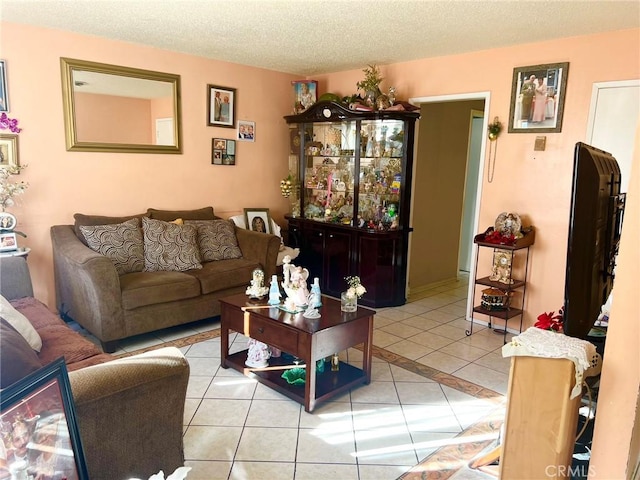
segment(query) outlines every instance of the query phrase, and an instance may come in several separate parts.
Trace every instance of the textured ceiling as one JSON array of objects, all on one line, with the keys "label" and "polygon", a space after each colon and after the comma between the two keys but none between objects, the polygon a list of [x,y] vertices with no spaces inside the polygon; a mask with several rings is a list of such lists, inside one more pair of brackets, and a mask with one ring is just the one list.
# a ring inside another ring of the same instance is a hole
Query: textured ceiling
[{"label": "textured ceiling", "polygon": [[81,0],[0,0],[0,18],[4,21],[36,25],[153,46],[164,49],[305,76],[361,68],[370,63],[385,64],[593,33],[640,27],[640,1],[604,1],[512,0],[508,1],[412,0]]}]

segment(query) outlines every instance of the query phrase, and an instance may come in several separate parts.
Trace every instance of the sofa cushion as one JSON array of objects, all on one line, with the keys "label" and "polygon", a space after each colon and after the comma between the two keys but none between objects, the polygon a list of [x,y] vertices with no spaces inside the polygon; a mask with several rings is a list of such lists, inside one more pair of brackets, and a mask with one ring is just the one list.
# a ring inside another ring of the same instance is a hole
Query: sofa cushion
[{"label": "sofa cushion", "polygon": [[38,356],[40,363],[45,365],[62,356],[70,371],[76,369],[77,362],[88,362],[101,363],[113,357],[104,355],[98,347],[86,338],[70,328],[59,316],[52,312],[40,301],[32,297],[26,297],[11,302],[14,307],[27,318],[38,332],[42,339],[42,348]]},{"label": "sofa cushion", "polygon": [[198,236],[198,243],[202,261],[207,262],[228,259],[242,258],[242,253],[239,247],[235,232],[235,227],[233,222],[226,220],[219,219],[206,221],[198,220],[188,220],[184,223],[193,225],[197,228]]},{"label": "sofa cushion", "polygon": [[186,273],[170,271],[163,272],[143,272],[127,274],[120,277],[120,283],[122,294],[122,306],[126,311],[145,306],[197,297],[201,294],[200,284],[197,279]]},{"label": "sofa cushion", "polygon": [[0,318],[0,389],[4,389],[29,374],[37,370],[42,366],[35,352],[22,336],[4,318]]},{"label": "sofa cushion", "polygon": [[169,210],[162,210],[150,208],[147,211],[147,216],[153,219],[165,221],[172,221],[178,218],[182,218],[184,220],[211,220],[216,219],[213,208],[211,206],[193,210],[179,210],[175,211]]},{"label": "sofa cushion", "polygon": [[25,315],[20,312],[6,299],[0,295],[0,316],[6,320],[25,340],[29,344],[31,348],[37,352],[41,351],[42,343],[41,338],[32,324]]},{"label": "sofa cushion", "polygon": [[56,322],[40,329],[39,331],[43,339],[43,347],[38,357],[44,366],[62,356],[65,360],[65,363],[70,366],[103,353],[99,347],[77,332],[71,329],[60,319],[60,323]]},{"label": "sofa cushion", "polygon": [[142,219],[144,244],[144,271],[150,272],[161,271],[183,271],[202,268],[197,240],[197,228],[192,225],[179,225],[163,221],[151,219],[145,217]]},{"label": "sofa cushion", "polygon": [[93,215],[88,215],[77,213],[74,216],[75,223],[74,224],[74,231],[76,235],[84,244],[88,246],[85,238],[80,229],[80,226],[86,226],[105,225],[122,223],[133,218],[140,218],[146,215],[144,213],[135,215],[113,217],[109,216]]},{"label": "sofa cushion", "polygon": [[111,259],[119,275],[142,271],[144,267],[144,248],[142,232],[140,228],[140,219],[134,218],[122,223],[90,226],[80,226],[81,231],[91,249]]},{"label": "sofa cushion", "polygon": [[238,259],[222,260],[203,264],[203,269],[199,270],[193,270],[186,273],[197,278],[201,284],[202,294],[206,294],[223,290],[230,288],[249,285],[252,278],[253,269],[262,268],[257,261],[240,258]]}]

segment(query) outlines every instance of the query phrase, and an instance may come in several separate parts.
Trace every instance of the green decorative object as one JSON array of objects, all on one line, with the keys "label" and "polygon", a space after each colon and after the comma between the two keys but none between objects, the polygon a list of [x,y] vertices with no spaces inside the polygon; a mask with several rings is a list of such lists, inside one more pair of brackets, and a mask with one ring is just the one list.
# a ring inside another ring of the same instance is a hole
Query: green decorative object
[{"label": "green decorative object", "polygon": [[293,368],[285,371],[281,376],[283,378],[291,385],[304,385],[306,378],[306,370],[302,368]]},{"label": "green decorative object", "polygon": [[367,68],[363,69],[365,76],[364,80],[357,82],[356,87],[366,92],[375,92],[378,94],[380,94],[379,86],[383,79],[381,76],[379,68],[375,64],[371,64],[367,66]]},{"label": "green decorative object", "polygon": [[341,99],[338,95],[331,93],[323,93],[325,94],[321,95],[318,101],[331,101],[339,103]]}]

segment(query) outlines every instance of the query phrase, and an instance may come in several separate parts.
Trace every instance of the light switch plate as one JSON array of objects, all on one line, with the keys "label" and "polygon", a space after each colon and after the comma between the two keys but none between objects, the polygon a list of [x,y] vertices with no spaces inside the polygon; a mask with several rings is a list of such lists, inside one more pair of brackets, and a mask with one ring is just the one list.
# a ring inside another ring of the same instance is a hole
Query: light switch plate
[{"label": "light switch plate", "polygon": [[546,136],[536,136],[535,142],[534,145],[534,151],[544,151],[546,148]]}]

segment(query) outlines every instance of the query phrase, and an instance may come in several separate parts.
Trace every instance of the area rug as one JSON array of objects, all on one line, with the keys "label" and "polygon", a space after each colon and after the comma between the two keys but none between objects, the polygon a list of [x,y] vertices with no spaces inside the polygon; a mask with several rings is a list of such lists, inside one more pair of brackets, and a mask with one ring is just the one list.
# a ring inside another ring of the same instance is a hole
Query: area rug
[{"label": "area rug", "polygon": [[[495,405],[495,409],[481,420],[464,430],[449,444],[438,449],[410,470],[398,478],[398,480],[446,480],[462,470],[466,469],[469,462],[480,453],[496,443],[496,439],[504,420],[506,397],[497,392],[414,361],[382,348],[373,346],[373,355],[382,360],[471,396],[487,401]],[[134,351],[121,354],[116,357],[121,358],[170,346],[180,348],[220,337],[220,329],[214,329],[209,331],[166,342]],[[361,346],[353,347],[362,350]]]}]

